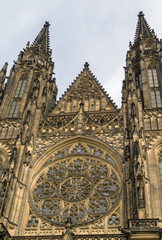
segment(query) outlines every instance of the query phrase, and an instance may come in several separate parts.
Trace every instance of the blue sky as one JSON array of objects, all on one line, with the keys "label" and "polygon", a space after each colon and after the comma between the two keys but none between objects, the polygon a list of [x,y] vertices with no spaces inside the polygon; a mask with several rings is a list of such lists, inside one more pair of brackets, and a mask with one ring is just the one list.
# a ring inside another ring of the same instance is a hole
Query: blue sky
[{"label": "blue sky", "polygon": [[9,63],[9,69],[11,68],[14,60],[16,60],[19,53],[25,46],[29,40],[31,44],[41,29],[45,21],[49,21],[51,25],[50,28],[50,46],[53,51],[53,60],[55,63],[56,82],[59,90],[58,96],[61,96],[74,79],[75,79],[82,69],[85,61],[89,62],[91,70],[118,106],[121,104],[121,87],[124,76],[123,66],[125,66],[125,57],[130,41],[133,41],[137,22],[137,16],[139,11],[143,11],[148,22],[159,38],[162,37],[162,29],[161,24],[162,16],[161,14],[162,4],[161,0],[95,0],[5,0],[1,0],[0,29],[1,29],[0,48],[0,69],[3,65],[5,61]]}]

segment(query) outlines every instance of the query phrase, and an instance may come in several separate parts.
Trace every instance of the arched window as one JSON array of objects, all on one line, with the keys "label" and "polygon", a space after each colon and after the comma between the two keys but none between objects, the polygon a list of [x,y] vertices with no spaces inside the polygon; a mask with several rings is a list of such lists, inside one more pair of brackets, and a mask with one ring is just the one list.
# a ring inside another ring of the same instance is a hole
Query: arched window
[{"label": "arched window", "polygon": [[148,74],[149,84],[151,92],[151,106],[154,108],[161,108],[162,106],[161,98],[160,93],[159,84],[158,80],[157,71],[155,67],[149,67],[148,70]]},{"label": "arched window", "polygon": [[21,99],[23,95],[27,81],[27,80],[26,76],[23,76],[19,81],[16,89],[14,97],[10,110],[9,114],[9,118],[16,117],[18,117],[19,108],[20,108]]},{"label": "arched window", "polygon": [[149,68],[148,71],[149,82],[150,88],[155,87],[159,87],[159,85],[158,81],[156,68]]},{"label": "arched window", "polygon": [[160,91],[158,90],[151,90],[151,104],[153,108],[157,108],[158,106],[158,108],[162,107],[161,99],[160,95]]},{"label": "arched window", "polygon": [[138,76],[139,86],[141,92],[142,89],[142,78],[140,73]]}]

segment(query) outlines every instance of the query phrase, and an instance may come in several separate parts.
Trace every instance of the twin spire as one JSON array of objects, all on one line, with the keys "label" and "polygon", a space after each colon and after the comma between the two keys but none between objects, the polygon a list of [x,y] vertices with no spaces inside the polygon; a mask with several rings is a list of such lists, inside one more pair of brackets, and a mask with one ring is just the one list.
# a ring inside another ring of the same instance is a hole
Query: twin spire
[{"label": "twin spire", "polygon": [[138,16],[138,20],[136,30],[134,41],[135,43],[139,40],[141,36],[146,37],[151,37],[152,35],[152,31],[144,16],[143,12],[141,12],[143,11],[139,12]]},{"label": "twin spire", "polygon": [[[48,54],[51,51],[49,45],[49,26],[50,26],[49,22],[46,21],[43,27],[34,41],[31,45],[31,47],[40,49],[44,51],[44,52]],[[150,27],[146,20],[142,11],[138,13],[138,19],[135,36],[134,40],[134,44],[135,43],[139,40],[141,36],[146,37],[151,37],[153,32]]]},{"label": "twin spire", "polygon": [[40,49],[44,51],[45,53],[49,53],[50,52],[49,43],[49,26],[50,26],[49,22],[46,21],[43,27],[34,41],[31,45],[31,47]]}]

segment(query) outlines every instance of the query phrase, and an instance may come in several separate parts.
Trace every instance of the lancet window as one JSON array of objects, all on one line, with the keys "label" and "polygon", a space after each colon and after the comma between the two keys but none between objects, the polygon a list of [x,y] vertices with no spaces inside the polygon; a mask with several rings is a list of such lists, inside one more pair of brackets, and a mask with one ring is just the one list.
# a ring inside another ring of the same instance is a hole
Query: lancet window
[{"label": "lancet window", "polygon": [[160,93],[159,88],[159,84],[158,80],[157,71],[155,67],[151,68],[148,68],[148,72],[149,84],[151,91],[151,106],[154,108],[161,108],[162,106]]},{"label": "lancet window", "polygon": [[142,89],[142,78],[140,73],[137,77],[137,79],[139,83],[140,92]]},{"label": "lancet window", "polygon": [[149,84],[151,88],[154,87],[159,87],[158,79],[157,76],[157,72],[155,68],[149,68],[148,70]]},{"label": "lancet window", "polygon": [[19,81],[17,86],[13,101],[11,106],[9,114],[9,118],[14,117],[18,117],[19,108],[20,108],[21,99],[23,95],[27,81],[26,77],[22,77]]},{"label": "lancet window", "polygon": [[160,91],[158,90],[151,90],[151,103],[153,108],[159,107],[158,108],[162,107],[161,99],[160,95]]}]

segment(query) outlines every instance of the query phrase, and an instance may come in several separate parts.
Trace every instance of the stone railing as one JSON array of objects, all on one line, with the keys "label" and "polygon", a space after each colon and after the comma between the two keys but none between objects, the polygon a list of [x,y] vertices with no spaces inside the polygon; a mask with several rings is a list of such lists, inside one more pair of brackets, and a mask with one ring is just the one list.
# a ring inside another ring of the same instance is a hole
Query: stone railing
[{"label": "stone railing", "polygon": [[139,230],[139,228],[146,229],[146,230],[151,228],[152,229],[157,229],[158,227],[158,219],[132,219],[134,220],[129,220],[129,228],[132,229],[138,228]]},{"label": "stone railing", "polygon": [[11,240],[62,240],[62,235],[55,235],[57,236],[53,235],[51,236],[22,236],[12,237]]}]

